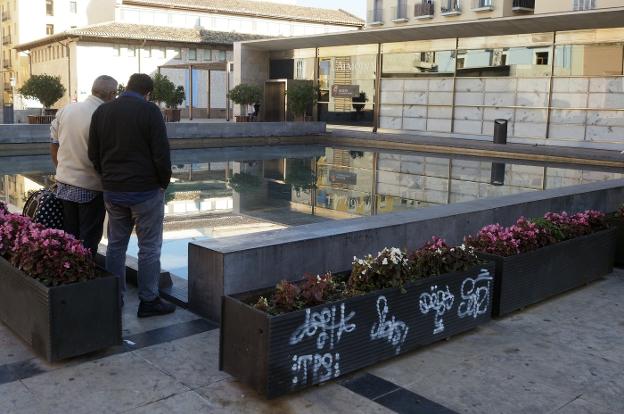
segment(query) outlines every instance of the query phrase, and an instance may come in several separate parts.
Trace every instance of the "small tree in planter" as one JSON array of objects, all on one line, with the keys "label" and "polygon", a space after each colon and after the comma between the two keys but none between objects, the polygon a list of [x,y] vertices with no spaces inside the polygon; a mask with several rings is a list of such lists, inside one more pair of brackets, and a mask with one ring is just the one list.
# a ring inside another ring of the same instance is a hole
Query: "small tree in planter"
[{"label": "small tree in planter", "polygon": [[237,122],[245,122],[249,121],[248,110],[249,105],[254,105],[255,113],[256,115],[262,99],[262,92],[261,88],[255,85],[245,84],[239,84],[227,93],[227,97],[233,102],[241,106],[241,115],[236,117]]},{"label": "small tree in planter", "polygon": [[350,98],[352,99],[352,106],[357,113],[361,112],[365,107],[365,104],[368,100],[367,96],[365,92],[360,92],[359,96]]},{"label": "small tree in planter", "polygon": [[317,103],[318,99],[318,88],[314,87],[311,83],[305,82],[296,83],[289,87],[286,93],[288,101],[288,107],[295,117],[299,117],[302,121],[306,121],[308,109]]},{"label": "small tree in planter", "polygon": [[36,99],[43,105],[44,109],[41,117],[29,117],[29,123],[50,123],[55,112],[49,108],[63,97],[66,91],[65,87],[61,83],[60,77],[45,74],[41,75],[34,75],[30,77],[18,91],[23,96],[30,99]]},{"label": "small tree in planter", "polygon": [[183,86],[179,85],[172,90],[170,92],[166,97],[165,102],[167,109],[165,110],[166,118],[169,122],[179,122],[181,117],[181,110],[177,108],[186,99],[185,92]]}]

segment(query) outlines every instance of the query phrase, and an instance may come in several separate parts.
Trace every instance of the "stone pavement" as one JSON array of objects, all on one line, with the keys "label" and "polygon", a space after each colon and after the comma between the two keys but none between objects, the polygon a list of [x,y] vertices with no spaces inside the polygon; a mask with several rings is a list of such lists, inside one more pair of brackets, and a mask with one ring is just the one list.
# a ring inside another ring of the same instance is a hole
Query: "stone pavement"
[{"label": "stone pavement", "polygon": [[624,270],[617,270],[603,280],[488,324],[474,331],[372,367],[340,380],[268,402],[218,369],[218,330],[216,326],[182,309],[170,316],[140,320],[135,317],[137,302],[134,291],[128,294],[124,317],[125,346],[54,365],[42,362],[4,326],[0,325],[0,413],[66,414],[123,413],[355,413],[493,413],[624,414]]}]

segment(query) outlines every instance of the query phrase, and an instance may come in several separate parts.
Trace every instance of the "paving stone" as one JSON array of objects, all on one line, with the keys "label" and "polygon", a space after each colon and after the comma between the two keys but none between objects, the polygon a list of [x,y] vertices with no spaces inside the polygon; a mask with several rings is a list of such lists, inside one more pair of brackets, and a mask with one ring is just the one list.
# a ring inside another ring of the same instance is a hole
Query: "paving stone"
[{"label": "paving stone", "polygon": [[8,384],[0,385],[0,413],[8,413],[17,412],[38,406],[38,402],[30,391],[20,382],[16,381]]},{"label": "paving stone", "polygon": [[553,414],[613,414],[613,411],[601,405],[590,402],[582,398],[579,398],[553,412]]},{"label": "paving stone", "polygon": [[128,414],[169,414],[179,412],[177,413],[195,414],[212,413],[213,411],[209,403],[202,397],[194,391],[187,391],[189,392],[180,393],[153,403],[148,404],[126,412]]}]

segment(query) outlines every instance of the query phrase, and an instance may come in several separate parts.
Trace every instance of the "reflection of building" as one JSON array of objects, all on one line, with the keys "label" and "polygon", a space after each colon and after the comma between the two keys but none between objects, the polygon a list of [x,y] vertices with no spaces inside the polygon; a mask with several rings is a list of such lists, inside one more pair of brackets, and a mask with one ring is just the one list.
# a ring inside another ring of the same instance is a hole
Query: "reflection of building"
[{"label": "reflection of building", "polygon": [[21,212],[30,193],[41,189],[47,186],[50,182],[50,177],[46,175],[5,175],[4,177],[0,176],[3,180],[0,186],[2,196],[0,200],[7,203],[11,211],[17,211]]},{"label": "reflection of building", "polygon": [[[296,69],[294,78],[317,82],[320,90],[317,118],[332,123],[355,123],[385,129],[492,137],[494,119],[509,120],[509,134],[512,141],[548,144],[580,145],[600,148],[624,145],[624,6],[606,9],[515,15],[498,19],[460,20],[450,18],[444,22],[420,23],[334,35],[253,41],[235,45],[235,54],[242,64],[235,63],[235,81],[261,84],[272,75],[268,72],[248,71],[243,62],[253,62],[256,67],[270,66],[272,61],[291,58]],[[350,106],[342,97],[333,97],[329,92],[336,85],[348,83],[366,93],[366,116],[357,115],[352,97]],[[491,1],[494,8],[507,5],[507,1]]]}]

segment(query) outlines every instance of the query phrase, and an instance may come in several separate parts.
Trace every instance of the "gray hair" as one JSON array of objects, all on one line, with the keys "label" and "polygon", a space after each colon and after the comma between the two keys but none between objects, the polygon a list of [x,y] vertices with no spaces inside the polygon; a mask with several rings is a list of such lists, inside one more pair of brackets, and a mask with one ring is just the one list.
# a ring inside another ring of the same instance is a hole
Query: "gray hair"
[{"label": "gray hair", "polygon": [[118,83],[113,77],[106,75],[102,75],[97,77],[94,82],[92,88],[92,94],[98,96],[107,95],[117,90]]}]

